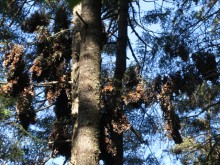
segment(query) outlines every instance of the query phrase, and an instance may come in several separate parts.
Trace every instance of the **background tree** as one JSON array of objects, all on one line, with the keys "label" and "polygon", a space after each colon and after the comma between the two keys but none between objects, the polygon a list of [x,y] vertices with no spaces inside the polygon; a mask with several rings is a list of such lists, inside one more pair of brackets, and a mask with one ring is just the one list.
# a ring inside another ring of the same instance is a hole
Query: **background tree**
[{"label": "background tree", "polygon": [[[146,42],[140,42],[140,47],[139,52],[147,59],[143,54],[150,50],[149,54],[156,59],[154,65],[155,68],[159,69],[158,75],[155,80],[157,85],[159,79],[162,88],[167,87],[162,91],[167,91],[171,97],[172,106],[174,106],[175,112],[179,114],[182,127],[182,136],[185,137],[182,144],[178,145],[184,148],[182,160],[183,164],[198,162],[217,163],[219,158],[215,156],[215,158],[211,160],[207,150],[207,143],[212,149],[212,146],[217,147],[214,138],[218,141],[215,137],[219,134],[217,130],[216,119],[218,111],[216,115],[211,109],[219,108],[218,100],[218,94],[212,97],[211,102],[215,105],[209,106],[207,101],[209,99],[200,96],[201,89],[203,94],[208,95],[208,91],[204,92],[204,86],[209,87],[211,94],[219,85],[219,65],[218,54],[219,40],[216,35],[219,30],[218,26],[216,23],[217,15],[219,12],[219,2],[215,1],[211,2],[191,1],[179,1],[181,2],[174,3],[172,8],[164,8],[165,4],[161,5],[158,4],[158,10],[153,10],[143,17],[147,24],[160,23],[163,29],[162,33],[147,31],[144,32],[143,38],[152,39],[156,42],[151,45]],[[195,124],[195,121],[205,121],[203,130],[201,127],[196,129],[199,123]],[[182,152],[181,147],[175,147],[175,153],[181,154]],[[169,134],[171,130],[166,124],[166,128]],[[149,69],[146,67],[147,74],[149,75]],[[157,62],[159,68],[155,67]],[[200,103],[198,98],[202,98]],[[194,125],[189,124],[193,121]],[[164,118],[166,119],[167,115],[165,114]],[[193,145],[194,143],[194,147],[188,147]],[[166,106],[170,105],[168,102]],[[202,105],[201,103],[206,103]],[[211,141],[207,139],[212,139]]]}]

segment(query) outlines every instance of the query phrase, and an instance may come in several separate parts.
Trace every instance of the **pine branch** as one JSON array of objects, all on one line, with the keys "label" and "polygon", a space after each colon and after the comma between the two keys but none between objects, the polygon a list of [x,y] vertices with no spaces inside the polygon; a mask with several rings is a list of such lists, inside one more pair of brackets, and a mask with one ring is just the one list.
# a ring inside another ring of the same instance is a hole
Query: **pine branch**
[{"label": "pine branch", "polygon": [[48,141],[48,144],[61,143],[71,143],[71,140],[61,140],[57,141]]},{"label": "pine branch", "polygon": [[53,106],[53,104],[51,104],[42,108],[40,108],[34,111],[37,112],[42,111],[49,108]]},{"label": "pine branch", "polygon": [[[51,81],[49,82],[45,82],[34,84],[32,84],[36,87],[48,87],[56,84],[63,83],[72,84],[72,81],[67,81],[63,82],[57,81]],[[4,84],[2,85],[9,83],[7,82],[2,81],[1,83],[0,81],[0,84]]]},{"label": "pine branch", "polygon": [[132,125],[130,128],[130,129],[135,135],[140,142],[142,143],[146,143],[146,142],[137,131]]},{"label": "pine branch", "polygon": [[129,24],[132,30],[132,32],[134,32],[137,37],[144,45],[148,45],[140,36],[136,30],[135,29],[132,23],[130,18],[128,18]]},{"label": "pine branch", "polygon": [[72,84],[72,81],[67,81],[63,82],[57,81],[52,81],[48,82],[45,82],[34,84],[34,86],[39,87],[46,87],[51,86],[56,84],[63,83]]}]

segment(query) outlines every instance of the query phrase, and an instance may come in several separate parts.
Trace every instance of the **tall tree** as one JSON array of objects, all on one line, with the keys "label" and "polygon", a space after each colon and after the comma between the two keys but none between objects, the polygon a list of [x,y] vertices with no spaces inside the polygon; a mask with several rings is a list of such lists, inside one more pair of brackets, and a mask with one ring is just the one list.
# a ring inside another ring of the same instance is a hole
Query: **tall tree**
[{"label": "tall tree", "polygon": [[[128,36],[127,36],[128,16],[128,7],[129,1],[127,0],[119,0],[118,3],[119,3],[118,24],[118,35],[116,43],[116,60],[115,65],[114,82],[114,86],[116,90],[115,93],[114,98],[111,103],[112,108],[111,111],[113,110],[118,114],[114,114],[116,118],[120,119],[124,113],[123,110],[122,106],[120,105],[120,101],[122,93],[123,79],[126,69],[126,65],[127,51],[126,53],[127,45],[127,41]],[[116,152],[117,154],[111,158],[106,162],[106,164],[119,165],[123,165],[123,131],[121,132],[113,130],[112,131],[112,139],[115,144],[116,148]]]},{"label": "tall tree", "polygon": [[74,147],[72,154],[76,155],[75,160],[71,160],[71,164],[78,164],[82,165],[93,164],[98,164],[99,160],[99,155],[100,151],[99,147],[100,125],[99,126],[100,120],[100,70],[101,38],[102,27],[101,24],[101,1],[98,0],[96,1],[83,0],[81,4],[82,6],[81,22],[82,20],[80,33],[81,39],[80,51],[79,62],[79,80],[78,84],[79,102],[79,106],[77,120],[78,124],[73,139]]},{"label": "tall tree", "polygon": [[[74,26],[73,35],[73,39],[72,62],[72,68],[71,79],[73,84],[72,85],[72,107],[71,112],[73,120],[73,125],[72,134],[75,134],[78,124],[77,115],[78,117],[79,100],[78,93],[79,75],[79,65],[80,47],[81,38],[80,35],[80,24],[81,20],[78,16],[79,13],[81,16],[81,4],[77,4],[79,5],[74,6],[73,11],[73,22]],[[70,163],[71,162],[76,162],[76,149],[75,136],[72,136],[71,157]]]}]

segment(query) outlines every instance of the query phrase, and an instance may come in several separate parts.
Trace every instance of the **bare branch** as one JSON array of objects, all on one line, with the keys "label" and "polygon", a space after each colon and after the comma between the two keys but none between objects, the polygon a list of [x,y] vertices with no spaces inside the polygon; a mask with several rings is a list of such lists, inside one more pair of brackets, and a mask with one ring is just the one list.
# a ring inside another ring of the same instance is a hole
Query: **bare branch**
[{"label": "bare branch", "polygon": [[[49,87],[54,85],[57,84],[63,83],[72,84],[72,81],[61,82],[59,81],[53,81],[49,82],[45,82],[34,84],[35,87]],[[0,84],[6,84],[9,82],[0,82]]]},{"label": "bare branch", "polygon": [[44,107],[36,110],[34,111],[37,112],[42,111],[49,108],[53,106],[53,104],[51,104],[49,105]]},{"label": "bare branch", "polygon": [[34,86],[39,87],[47,87],[55,85],[55,84],[64,83],[72,84],[72,81],[61,82],[59,81],[53,81],[49,82],[44,82],[36,84],[34,84]]},{"label": "bare branch", "polygon": [[[15,18],[20,12],[21,12],[23,7],[27,1],[28,0],[24,0],[21,6],[17,12],[15,13],[9,26],[9,27],[12,26],[13,22],[14,24]],[[13,0],[12,4],[14,2]]]},{"label": "bare branch", "polygon": [[147,43],[143,40],[135,29],[132,23],[130,18],[128,18],[129,22],[129,24],[132,30],[140,41],[145,45],[147,45]]},{"label": "bare branch", "polygon": [[132,55],[135,60],[135,61],[137,64],[140,70],[140,66],[141,67],[139,62],[134,52],[129,39],[128,40],[128,45],[131,51]]},{"label": "bare branch", "polygon": [[137,132],[137,129],[136,131],[132,125],[130,128],[130,129],[135,135],[137,138],[141,143],[145,143],[147,141],[143,141],[145,140],[141,137],[140,133]]},{"label": "bare branch", "polygon": [[70,140],[60,140],[58,141],[48,141],[48,144],[61,143],[70,143],[72,141]]}]

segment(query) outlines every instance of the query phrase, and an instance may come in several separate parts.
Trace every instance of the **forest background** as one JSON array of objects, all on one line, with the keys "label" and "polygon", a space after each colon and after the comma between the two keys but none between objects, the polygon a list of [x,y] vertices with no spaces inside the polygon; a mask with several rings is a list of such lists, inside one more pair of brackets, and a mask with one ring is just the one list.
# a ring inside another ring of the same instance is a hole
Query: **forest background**
[{"label": "forest background", "polygon": [[[106,0],[93,2],[88,0],[77,1],[35,0],[0,0],[0,78],[1,82],[0,93],[0,164],[45,164],[60,156],[64,159],[61,164],[75,162],[82,163],[83,154],[79,151],[89,150],[80,145],[85,133],[93,140],[92,152],[85,152],[86,157],[91,157],[92,161],[88,159],[86,163],[94,161],[112,165],[131,164],[175,164],[220,164],[220,132],[219,128],[220,120],[219,116],[220,96],[219,92],[220,14],[220,2],[216,0],[154,0],[150,1],[144,0]],[[85,125],[93,129],[78,131]],[[96,15],[90,21],[89,15]],[[91,12],[87,10],[91,6]],[[82,109],[88,109],[85,113]]]}]

